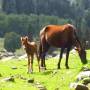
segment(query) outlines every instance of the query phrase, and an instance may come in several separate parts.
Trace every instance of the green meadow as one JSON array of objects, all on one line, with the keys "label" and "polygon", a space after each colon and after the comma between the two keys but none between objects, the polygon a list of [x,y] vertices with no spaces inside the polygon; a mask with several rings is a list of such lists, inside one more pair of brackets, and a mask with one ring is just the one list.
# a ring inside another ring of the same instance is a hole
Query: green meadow
[{"label": "green meadow", "polygon": [[[42,90],[38,88],[36,84],[37,83],[41,84],[44,87],[48,90],[70,90],[70,83],[75,81],[76,79],[76,77],[81,70],[84,66],[90,67],[90,60],[89,62],[90,56],[90,50],[87,50],[87,54],[88,64],[84,65],[83,66],[80,60],[80,58],[79,58],[77,53],[75,54],[70,53],[69,64],[70,69],[66,69],[65,66],[65,57],[62,59],[61,64],[61,68],[59,71],[57,68],[58,58],[56,57],[52,58],[48,58],[46,61],[47,69],[46,71],[39,72],[38,70],[38,66],[37,61],[38,60],[34,59],[34,70],[33,74],[28,74],[27,71],[27,59],[17,59],[19,58],[15,59],[7,60],[7,61],[3,59],[4,60],[0,60],[0,90]],[[8,77],[13,77],[14,79],[14,81],[8,81],[4,79],[8,78],[10,78]],[[29,83],[28,81],[29,79],[33,79],[33,83]]]}]

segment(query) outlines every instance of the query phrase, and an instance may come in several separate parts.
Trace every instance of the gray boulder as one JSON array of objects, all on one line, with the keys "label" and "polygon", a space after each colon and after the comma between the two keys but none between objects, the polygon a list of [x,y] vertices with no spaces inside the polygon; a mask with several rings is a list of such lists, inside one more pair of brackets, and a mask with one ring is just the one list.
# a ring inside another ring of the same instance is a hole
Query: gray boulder
[{"label": "gray boulder", "polygon": [[75,89],[76,90],[89,90],[87,86],[80,84],[82,85],[77,85]]}]

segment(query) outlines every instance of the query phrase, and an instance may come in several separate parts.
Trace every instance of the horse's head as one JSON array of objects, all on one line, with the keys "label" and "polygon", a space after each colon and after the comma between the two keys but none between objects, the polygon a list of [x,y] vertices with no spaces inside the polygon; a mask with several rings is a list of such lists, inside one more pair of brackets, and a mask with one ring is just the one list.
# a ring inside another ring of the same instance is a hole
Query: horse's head
[{"label": "horse's head", "polygon": [[26,36],[22,37],[21,38],[21,42],[23,47],[25,48],[25,44],[26,45],[28,41],[28,37]]},{"label": "horse's head", "polygon": [[75,48],[75,50],[77,50],[82,63],[85,64],[87,63],[86,54],[86,52],[84,48]]}]

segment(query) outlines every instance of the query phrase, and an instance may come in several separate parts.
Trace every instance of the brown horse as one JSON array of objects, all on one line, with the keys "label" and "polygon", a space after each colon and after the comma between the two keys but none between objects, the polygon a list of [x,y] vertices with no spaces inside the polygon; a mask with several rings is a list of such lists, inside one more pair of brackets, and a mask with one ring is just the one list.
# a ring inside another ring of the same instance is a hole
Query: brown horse
[{"label": "brown horse", "polygon": [[[27,36],[23,37],[21,37],[21,41],[22,45],[24,48],[27,54],[28,60],[28,72],[32,73],[33,71],[33,63],[34,53],[36,55],[38,62],[38,67],[39,65],[39,59],[37,51],[37,46],[35,42],[31,42],[29,41]],[[40,68],[39,66],[39,70],[40,72]]]},{"label": "brown horse", "polygon": [[77,50],[80,57],[81,61],[83,64],[87,63],[86,57],[86,53],[79,40],[76,34],[76,29],[73,25],[69,24],[64,24],[66,25],[49,25],[43,28],[40,32],[40,41],[39,52],[39,56],[41,59],[41,67],[45,67],[46,69],[45,60],[46,53],[50,47],[51,46],[58,47],[56,48],[61,48],[61,52],[58,64],[58,69],[60,69],[60,64],[62,57],[63,52],[65,48],[67,49],[66,56],[66,61],[65,65],[67,69],[69,68],[68,63],[69,54],[70,50],[72,47],[72,46],[76,46],[76,50]]}]

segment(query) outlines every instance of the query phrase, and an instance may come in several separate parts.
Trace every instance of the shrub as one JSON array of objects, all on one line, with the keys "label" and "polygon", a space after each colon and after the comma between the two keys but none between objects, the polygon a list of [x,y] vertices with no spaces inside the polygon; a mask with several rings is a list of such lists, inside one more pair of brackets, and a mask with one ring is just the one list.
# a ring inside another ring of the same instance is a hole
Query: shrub
[{"label": "shrub", "polygon": [[7,33],[5,34],[4,47],[7,51],[11,52],[15,52],[17,50],[15,49],[19,49],[21,47],[20,40],[20,35],[16,34],[18,33],[12,32]]}]

